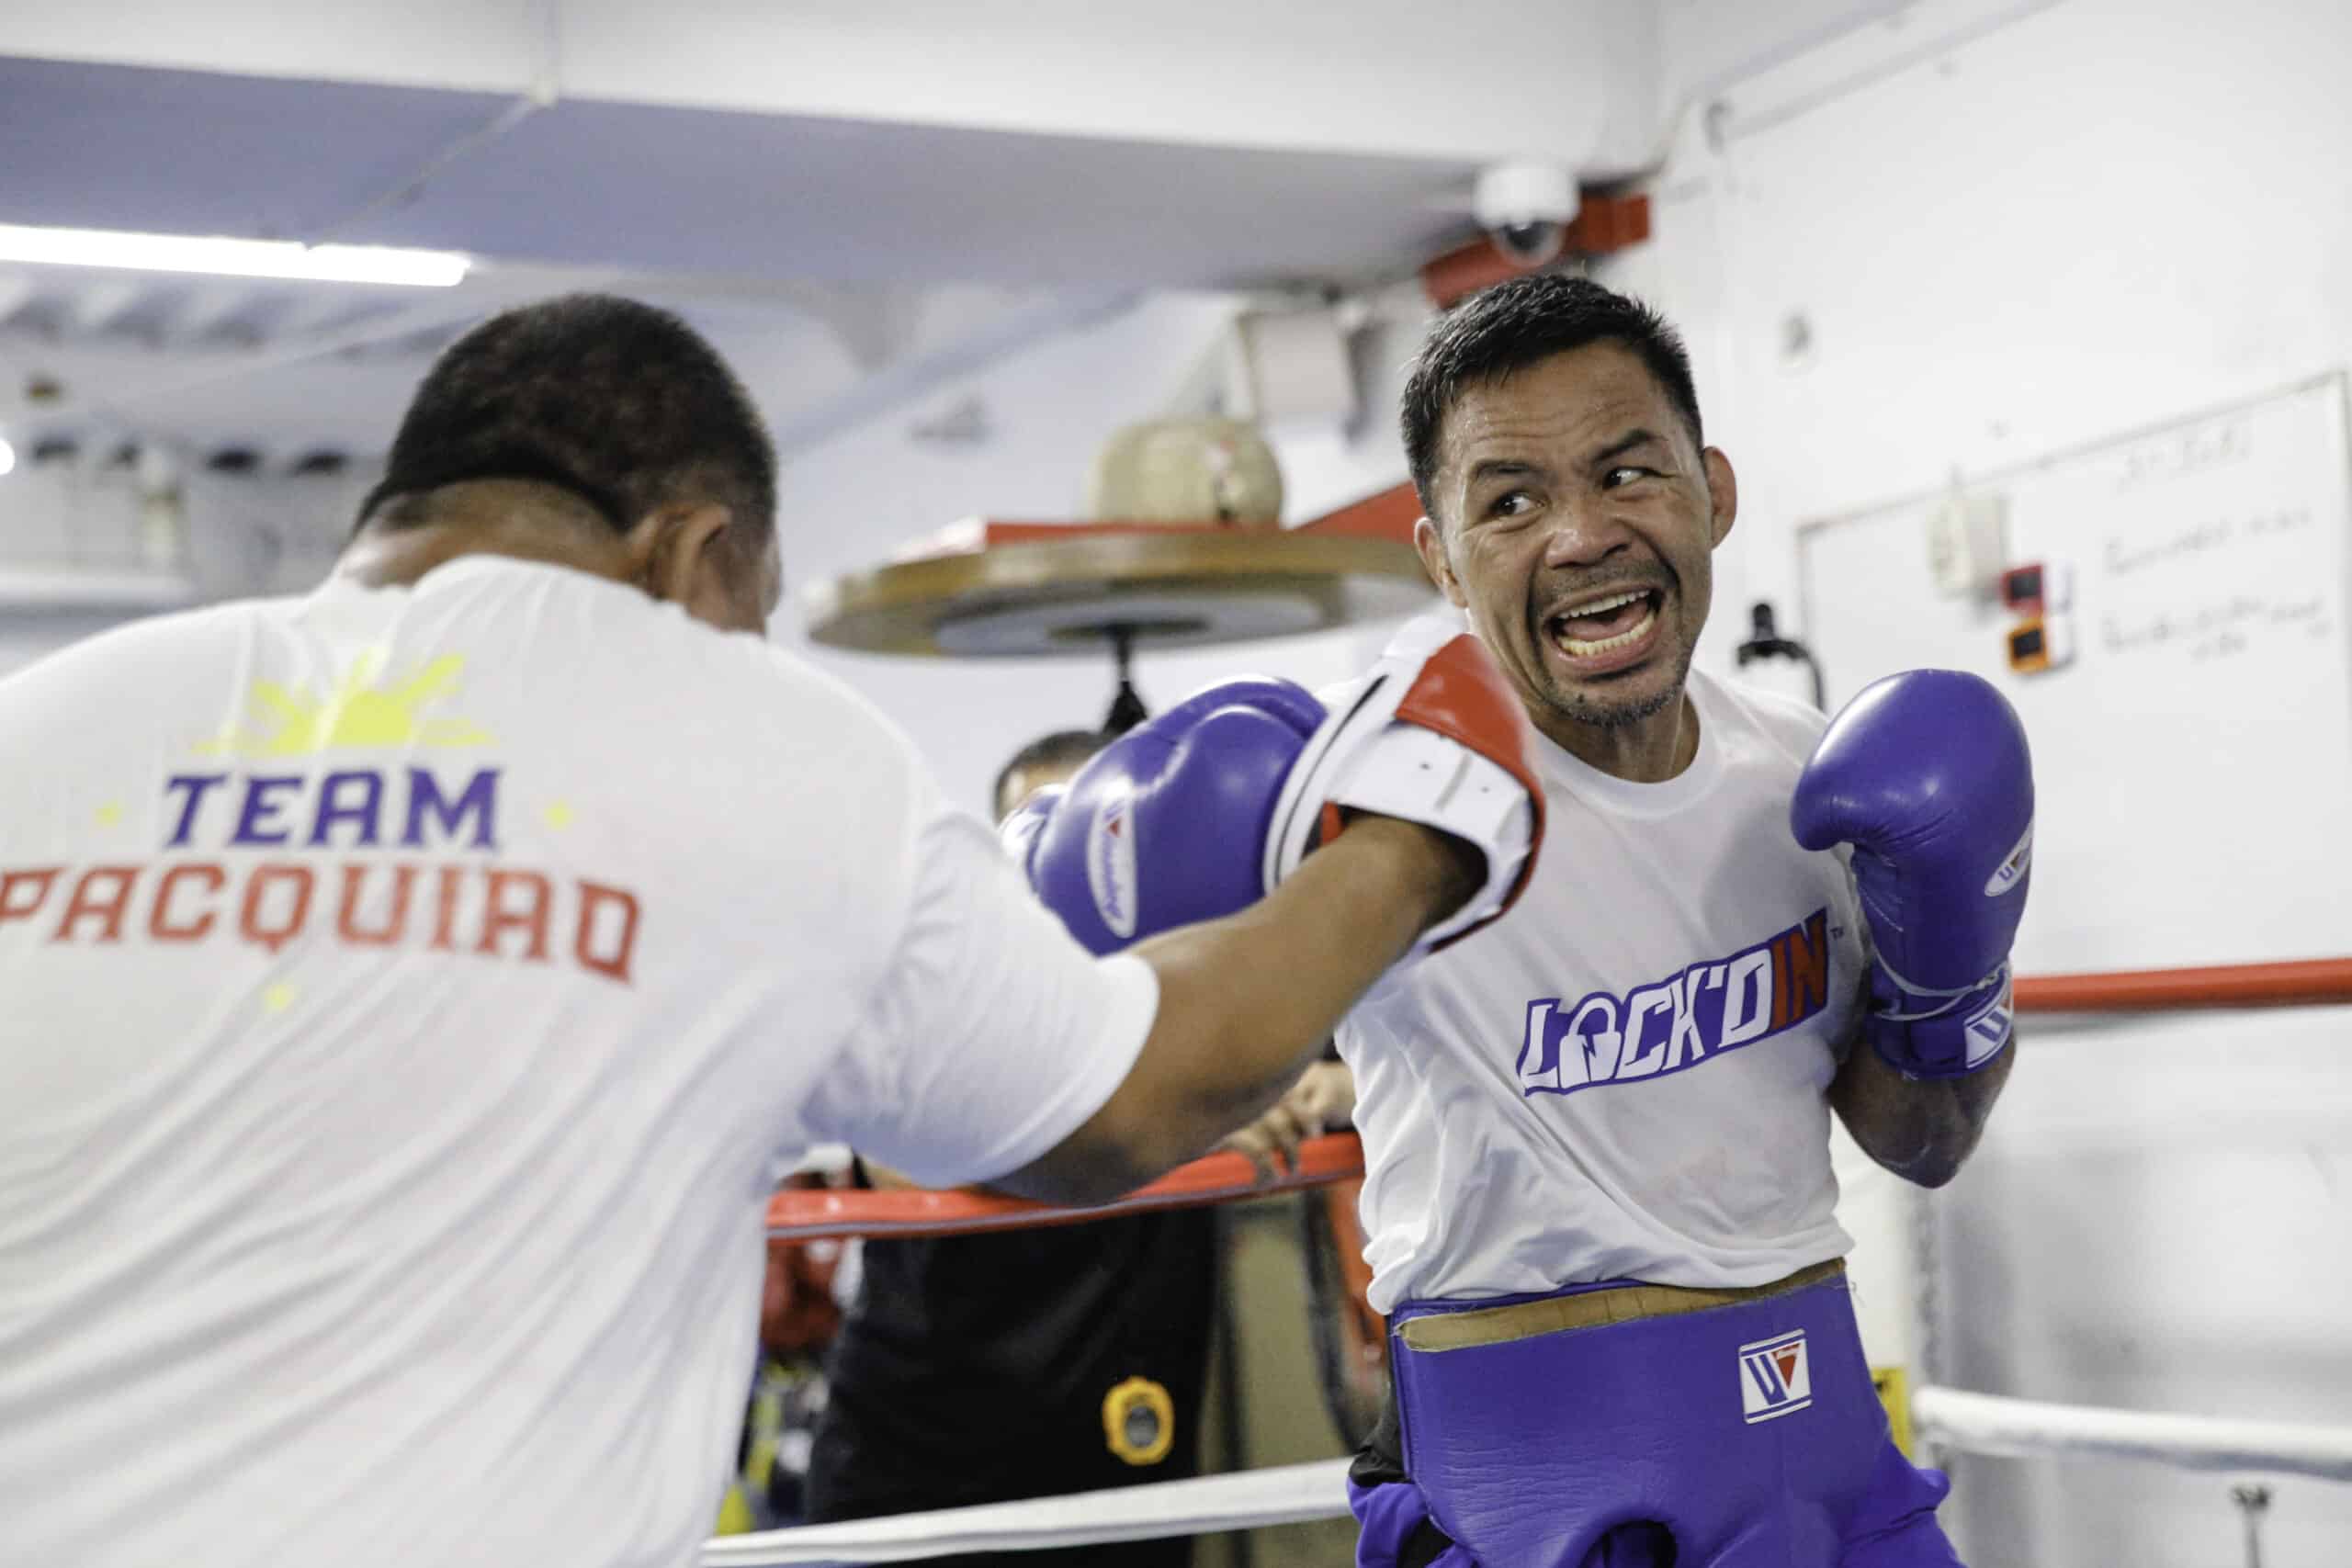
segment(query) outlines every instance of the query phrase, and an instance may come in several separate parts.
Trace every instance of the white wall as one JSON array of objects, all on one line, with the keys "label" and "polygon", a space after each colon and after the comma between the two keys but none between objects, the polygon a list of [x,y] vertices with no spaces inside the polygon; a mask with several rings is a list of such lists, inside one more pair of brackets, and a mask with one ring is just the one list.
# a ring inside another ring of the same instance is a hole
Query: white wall
[{"label": "white wall", "polygon": [[347,538],[359,502],[381,473],[371,462],[334,476],[184,474],[163,498],[144,497],[136,476],[126,468],[79,460],[18,468],[0,479],[0,674],[154,609],[259,594],[306,592],[325,576]]},{"label": "white wall", "polygon": [[[1610,274],[1647,292],[1690,329],[1710,427],[1742,474],[1742,516],[1722,564],[1718,622],[1759,592],[1794,617],[1795,525],[2285,385],[2352,362],[2352,98],[2343,89],[2352,12],[2318,3],[2215,8],[2188,0],[2075,0],[2035,6],[1930,0],[1725,91],[1718,150],[1695,115],[1655,188],[1657,239]],[[2016,1077],[1973,1166],[1933,1203],[1942,1263],[1934,1277],[1941,1374],[1962,1386],[2064,1401],[2293,1420],[2352,1421],[2351,1013],[2337,1010],[2111,1023],[2087,1032],[2029,1021]],[[1974,1568],[2130,1562],[2161,1568],[2240,1562],[2239,1526],[2223,1478],[2117,1464],[1961,1459],[1952,1517]],[[2267,1568],[2338,1564],[2352,1536],[2352,1487],[2286,1480],[2266,1531]],[[1781,350],[1792,316],[1810,326],[1811,354],[1793,362]]]},{"label": "white wall", "polygon": [[0,676],[4,676],[72,643],[95,635],[118,624],[122,617],[108,612],[82,609],[57,610],[20,608],[0,611]]},{"label": "white wall", "polygon": [[22,460],[0,479],[0,676],[107,626],[132,612],[131,597],[104,585],[148,576],[160,566],[153,538],[143,533],[140,495],[127,472],[96,472],[85,465],[53,462],[36,465]]},{"label": "white wall", "polygon": [[[878,565],[904,544],[975,514],[1012,521],[1079,520],[1090,463],[1106,437],[1122,424],[1162,413],[1201,381],[1196,373],[1238,306],[1228,296],[1167,296],[1044,343],[967,379],[940,387],[911,407],[892,410],[787,461],[779,499],[788,596],[811,581]],[[1099,724],[1114,693],[1111,658],[958,660],[854,656],[809,647],[808,653],[878,704],[914,737],[956,801],[981,811],[996,771],[1015,748],[1046,730]],[[1394,433],[1395,356],[1410,348],[1413,333],[1394,333],[1360,436],[1289,432],[1275,440],[1285,471],[1287,521],[1302,521],[1400,481],[1405,468]],[[1200,651],[1139,654],[1136,684],[1155,710],[1206,682],[1246,671],[1282,675],[1311,685],[1349,675],[1376,650],[1386,628],[1371,626]],[[972,446],[944,446],[913,439],[910,427],[973,396],[982,400],[991,434]],[[799,606],[790,603],[774,627],[780,639],[805,645]]]},{"label": "white wall", "polygon": [[0,477],[0,563],[31,571],[114,573],[141,570],[147,564],[141,546],[139,495],[129,473],[100,473],[81,461],[35,464],[20,459],[13,470]]}]

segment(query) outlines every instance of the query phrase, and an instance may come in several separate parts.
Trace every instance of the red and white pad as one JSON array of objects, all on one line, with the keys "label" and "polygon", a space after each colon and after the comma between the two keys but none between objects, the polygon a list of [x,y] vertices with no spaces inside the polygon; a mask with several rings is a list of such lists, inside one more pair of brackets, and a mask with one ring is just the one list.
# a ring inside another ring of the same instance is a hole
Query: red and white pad
[{"label": "red and white pad", "polygon": [[1543,833],[1544,795],[1531,761],[1532,736],[1519,700],[1476,637],[1433,617],[1408,624],[1366,678],[1342,692],[1286,777],[1266,842],[1264,881],[1269,892],[1335,829],[1338,807],[1417,821],[1465,840],[1485,854],[1485,884],[1459,910],[1426,933],[1416,952],[1435,952],[1494,920],[1515,901],[1533,872]]}]

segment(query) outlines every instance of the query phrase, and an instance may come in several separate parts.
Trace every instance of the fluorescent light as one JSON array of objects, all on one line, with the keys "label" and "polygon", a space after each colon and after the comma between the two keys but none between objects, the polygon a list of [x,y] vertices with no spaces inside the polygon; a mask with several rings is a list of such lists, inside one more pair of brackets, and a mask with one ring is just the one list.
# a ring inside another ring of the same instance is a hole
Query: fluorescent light
[{"label": "fluorescent light", "polygon": [[306,246],[296,243],[0,225],[0,261],[140,270],[423,287],[448,287],[460,281],[471,264],[461,254],[382,247],[338,245]]},{"label": "fluorescent light", "polygon": [[15,466],[16,457],[13,446],[4,438],[0,438],[0,476],[4,476],[12,471]]}]

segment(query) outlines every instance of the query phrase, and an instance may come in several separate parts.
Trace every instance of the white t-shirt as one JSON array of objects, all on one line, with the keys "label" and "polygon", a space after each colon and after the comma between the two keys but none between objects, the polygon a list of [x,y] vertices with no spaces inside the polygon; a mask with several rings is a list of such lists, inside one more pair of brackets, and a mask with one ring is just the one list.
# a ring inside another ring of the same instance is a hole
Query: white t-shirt
[{"label": "white t-shirt", "polygon": [[1731,689],[1694,671],[1688,687],[1701,720],[1696,759],[1679,776],[1656,785],[1622,782],[1538,739],[1549,814],[1540,865],[1527,894],[1499,922],[1383,982],[1347,1019],[1337,1043],[1355,1076],[1368,1170],[1362,1201],[1375,1308],[1386,1314],[1402,1301],[1478,1298],[1620,1277],[1687,1286],[1756,1286],[1847,1251],[1851,1242],[1837,1223],[1826,1091],[1857,1023],[1866,940],[1843,858],[1800,850],[1787,828],[1792,785],[1826,721],[1802,705]]},{"label": "white t-shirt", "polygon": [[752,1366],[765,1201],[781,1170],[812,1142],[842,1141],[935,1184],[990,1179],[1041,1156],[1102,1104],[1134,1061],[1158,1001],[1142,961],[1090,959],[1029,895],[984,824],[946,808],[905,739],[842,688],[753,637],[720,635],[627,588],[551,567],[469,557],[401,591],[333,582],[307,597],[240,604],[128,626],[0,682],[0,1557],[61,1564],[686,1564],[715,1518]]}]

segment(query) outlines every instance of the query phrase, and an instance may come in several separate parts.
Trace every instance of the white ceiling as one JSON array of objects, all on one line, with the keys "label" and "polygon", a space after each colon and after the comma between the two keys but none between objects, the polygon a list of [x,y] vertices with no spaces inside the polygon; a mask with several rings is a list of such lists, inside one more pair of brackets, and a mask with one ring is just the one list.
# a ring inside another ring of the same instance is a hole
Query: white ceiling
[{"label": "white ceiling", "polygon": [[[1204,148],[600,103],[556,103],[487,136],[507,101],[483,95],[0,57],[0,222],[424,245],[485,258],[469,282],[447,292],[215,280],[37,267],[0,270],[0,429],[130,431],[194,444],[379,446],[429,355],[467,323],[504,304],[574,287],[610,288],[680,308],[741,365],[786,441],[825,430],[888,388],[1088,316],[1141,290],[1358,282],[1404,273],[1465,227],[1445,198],[1476,172],[1464,160]],[[23,394],[36,378],[62,385],[62,401],[32,405]]]},{"label": "white ceiling", "polygon": [[[20,440],[52,429],[293,453],[323,445],[377,451],[429,355],[469,322],[507,304],[576,287],[610,288],[679,308],[741,367],[789,446],[960,369],[1153,290],[1376,287],[1468,233],[1467,191],[1479,167],[1502,156],[1541,154],[1602,179],[1654,156],[1675,84],[1706,51],[1712,0],[1454,0],[1442,17],[1412,0],[423,0],[322,7],[277,0],[83,0],[73,6],[0,6],[0,222],[417,245],[468,251],[483,264],[454,290],[407,290],[0,267],[0,427]],[[1782,7],[1788,38],[1885,5],[1807,0]],[[1661,65],[1662,38],[1685,57],[1680,76]],[[1741,50],[1772,46],[1749,19]],[[35,402],[27,387],[45,378],[62,392]]]},{"label": "white ceiling", "polygon": [[1473,156],[1212,146],[570,99],[510,116],[510,99],[476,93],[0,58],[1,221],[428,246],[538,264],[766,280],[1200,288],[1293,278],[1366,276],[1411,266],[1465,219],[1455,201],[1479,167]]}]

